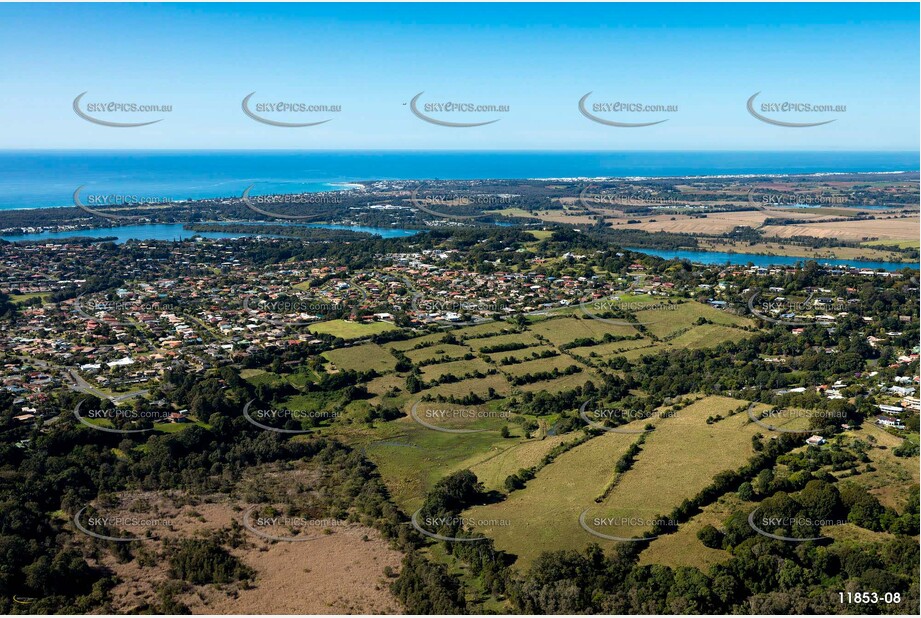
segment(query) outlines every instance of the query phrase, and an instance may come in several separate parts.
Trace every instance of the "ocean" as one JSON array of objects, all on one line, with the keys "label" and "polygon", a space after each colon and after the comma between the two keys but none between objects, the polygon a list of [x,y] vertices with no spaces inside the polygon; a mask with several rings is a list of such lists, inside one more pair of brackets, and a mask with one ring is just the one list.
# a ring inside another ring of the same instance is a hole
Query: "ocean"
[{"label": "ocean", "polygon": [[86,192],[114,194],[175,200],[238,196],[252,183],[258,193],[313,192],[342,188],[340,184],[365,180],[607,177],[720,175],[918,171],[920,158],[917,152],[569,152],[312,151],[4,151],[0,153],[0,210],[73,205],[73,192],[82,185]]}]

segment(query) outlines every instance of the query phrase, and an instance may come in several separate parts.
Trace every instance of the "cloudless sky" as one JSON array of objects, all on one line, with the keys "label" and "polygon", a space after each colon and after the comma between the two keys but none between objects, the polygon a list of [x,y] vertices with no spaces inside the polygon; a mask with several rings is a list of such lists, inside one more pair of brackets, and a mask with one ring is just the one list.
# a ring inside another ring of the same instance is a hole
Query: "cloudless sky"
[{"label": "cloudless sky", "polygon": [[[316,149],[687,150],[915,150],[919,149],[919,10],[917,4],[338,4],[0,4],[0,148]],[[119,121],[164,118],[159,124],[136,128],[105,128],[80,119],[71,108],[75,97],[86,90],[84,103],[112,101],[173,105],[170,113],[95,116]],[[293,129],[268,126],[251,120],[241,110],[241,99],[255,90],[253,101],[342,105],[341,113],[262,115],[284,121],[334,120],[319,126]],[[759,122],[746,111],[746,99],[760,90],[759,103],[789,101],[847,106],[844,113],[772,114],[780,120],[803,122],[837,119],[826,126],[792,129]],[[477,128],[451,128],[425,123],[410,112],[408,101],[423,90],[422,102],[453,101],[510,106],[508,113],[430,115],[450,122],[501,121]],[[631,122],[669,119],[666,123],[644,128],[616,128],[594,123],[578,113],[578,100],[591,90],[590,103],[622,101],[679,106],[674,113],[597,114],[608,119]]]}]

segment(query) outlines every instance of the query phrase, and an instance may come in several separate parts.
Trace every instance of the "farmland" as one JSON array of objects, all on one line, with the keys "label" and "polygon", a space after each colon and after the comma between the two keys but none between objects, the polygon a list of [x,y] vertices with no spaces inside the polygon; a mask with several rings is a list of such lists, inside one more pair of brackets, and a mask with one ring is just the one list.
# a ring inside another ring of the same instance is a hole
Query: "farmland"
[{"label": "farmland", "polygon": [[346,340],[358,339],[389,331],[396,329],[392,324],[385,322],[360,323],[343,320],[332,320],[315,324],[309,327],[310,332],[317,334],[326,334]]}]

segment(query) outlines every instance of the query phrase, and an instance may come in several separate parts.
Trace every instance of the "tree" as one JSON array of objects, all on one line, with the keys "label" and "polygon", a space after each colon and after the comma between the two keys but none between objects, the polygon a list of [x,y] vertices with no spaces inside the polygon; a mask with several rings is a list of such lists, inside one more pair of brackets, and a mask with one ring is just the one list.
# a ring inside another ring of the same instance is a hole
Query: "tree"
[{"label": "tree", "polygon": [[697,534],[697,538],[701,541],[704,546],[713,549],[721,549],[724,535],[712,525],[708,524],[700,529]]}]

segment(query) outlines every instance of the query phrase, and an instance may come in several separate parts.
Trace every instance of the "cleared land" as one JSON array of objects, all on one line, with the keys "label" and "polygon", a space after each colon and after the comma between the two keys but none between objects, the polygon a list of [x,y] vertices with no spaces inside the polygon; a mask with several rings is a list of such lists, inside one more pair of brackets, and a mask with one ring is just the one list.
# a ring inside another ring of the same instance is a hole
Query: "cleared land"
[{"label": "cleared land", "polygon": [[646,550],[640,554],[640,565],[662,564],[674,568],[684,566],[695,567],[706,572],[710,566],[726,561],[732,556],[726,550],[707,548],[697,537],[697,533],[708,524],[720,529],[727,518],[736,510],[746,510],[751,507],[751,503],[743,503],[734,493],[722,496],[714,503],[703,508],[701,512],[679,527],[676,532],[662,536],[652,541]]},{"label": "cleared land", "polygon": [[[273,542],[243,531],[243,544],[228,550],[256,573],[251,586],[226,585],[191,585],[176,598],[188,606],[194,614],[258,614],[401,613],[401,605],[388,589],[384,568],[399,572],[402,555],[391,548],[376,530],[360,526],[331,527],[312,541],[297,543]],[[169,520],[170,527],[158,526],[152,528],[154,538],[144,542],[145,550],[160,556],[154,565],[141,565],[138,560],[119,562],[108,551],[97,561],[90,557],[90,563],[110,568],[119,580],[110,593],[114,610],[119,613],[140,613],[158,602],[157,588],[170,579],[163,541],[167,539],[191,538],[229,528],[241,519],[242,509],[249,505],[222,495],[208,497],[206,501],[189,506],[185,498],[176,503],[165,493],[146,492],[121,495],[129,498],[120,509],[107,510],[105,515],[148,520]],[[144,530],[132,529],[129,535],[144,537]]]},{"label": "cleared land", "polygon": [[410,350],[404,353],[414,363],[430,361],[437,359],[454,359],[461,358],[472,352],[467,346],[439,343],[438,344],[415,350]]},{"label": "cleared land", "polygon": [[917,486],[921,480],[917,457],[898,457],[893,454],[892,450],[903,443],[903,439],[889,433],[884,429],[868,421],[858,430],[847,435],[873,445],[868,454],[875,469],[846,479],[862,485],[878,498],[883,505],[902,512],[912,486]]},{"label": "cleared land", "polygon": [[361,323],[344,320],[332,320],[311,325],[308,330],[315,334],[326,334],[346,340],[363,338],[397,329],[396,326],[387,322],[381,322]]},{"label": "cleared land", "polygon": [[543,439],[529,440],[515,444],[509,448],[497,451],[494,455],[469,466],[471,470],[484,485],[487,489],[504,491],[504,483],[506,478],[524,468],[528,468],[537,465],[555,447],[561,443],[574,441],[583,435],[580,432],[574,435],[548,436]]},{"label": "cleared land", "polygon": [[636,329],[628,325],[620,325],[593,319],[582,319],[574,317],[561,317],[548,319],[539,321],[529,326],[529,330],[541,336],[557,346],[571,342],[581,338],[592,338],[599,339],[608,333],[621,336],[632,336],[638,333]]},{"label": "cleared land", "polygon": [[[748,404],[744,401],[711,395],[677,412],[674,417],[658,424],[656,430],[649,435],[632,468],[625,474],[597,511],[603,517],[630,517],[650,521],[661,515],[666,515],[685,499],[690,499],[711,482],[714,476],[720,472],[740,468],[754,453],[750,438],[756,433],[768,433],[764,428],[752,422],[744,411],[727,418],[731,411]],[[625,525],[606,533],[624,537],[638,536],[650,527],[646,525]],[[720,415],[725,419],[712,424],[707,424],[706,417]]]},{"label": "cleared land", "polygon": [[382,477],[397,505],[406,513],[412,513],[421,506],[426,493],[437,480],[454,471],[475,464],[479,455],[484,459],[502,450],[515,446],[521,438],[502,438],[499,431],[505,421],[501,419],[490,419],[469,423],[466,428],[492,428],[488,431],[463,434],[446,433],[426,428],[407,417],[392,422],[381,424],[372,429],[353,426],[342,430],[339,434],[351,445],[366,449],[366,454],[378,467]]},{"label": "cleared land", "polygon": [[833,238],[862,241],[874,239],[887,240],[902,240],[917,241],[919,234],[919,217],[914,217],[901,218],[849,221],[843,221],[832,223],[799,224],[784,226],[767,226],[762,229],[766,235],[783,237],[802,236],[813,236],[821,238]]},{"label": "cleared land", "polygon": [[486,373],[491,368],[486,362],[479,358],[475,358],[470,360],[461,360],[426,366],[422,368],[421,372],[424,380],[429,381],[440,378],[445,375],[452,374],[458,377],[476,372]]},{"label": "cleared land", "polygon": [[[617,543],[592,536],[579,526],[579,514],[588,509],[589,520],[596,516],[652,517],[668,513],[685,498],[691,497],[710,482],[714,473],[742,466],[752,454],[751,435],[765,432],[764,428],[749,422],[744,412],[710,425],[705,422],[708,416],[724,414],[748,403],[724,397],[707,397],[679,411],[675,417],[652,420],[657,429],[649,433],[632,469],[626,472],[602,504],[595,502],[614,478],[614,465],[638,435],[608,432],[559,456],[554,462],[542,469],[526,488],[513,492],[502,502],[473,508],[465,513],[475,520],[509,522],[504,525],[483,526],[482,531],[495,539],[498,547],[517,555],[527,564],[543,551],[559,549],[582,549],[594,541],[609,549]],[[620,530],[624,535],[603,529],[598,532],[628,537],[642,532],[634,527]],[[624,428],[641,429],[648,421],[635,421]]]},{"label": "cleared land", "polygon": [[525,489],[513,492],[502,502],[468,509],[464,514],[476,520],[508,522],[508,525],[484,526],[478,529],[495,540],[497,547],[517,555],[522,562],[529,563],[542,552],[560,549],[583,549],[596,540],[609,547],[613,544],[586,534],[579,524],[579,515],[605,487],[612,477],[614,464],[636,438],[635,435],[608,432],[559,456],[554,462],[541,470]]},{"label": "cleared land", "polygon": [[693,327],[699,318],[703,318],[715,324],[745,326],[754,324],[751,320],[726,312],[698,302],[687,302],[667,309],[657,309],[643,310],[635,312],[638,321],[643,323],[646,329],[660,339],[664,339],[680,330]]},{"label": "cleared land", "polygon": [[336,369],[345,370],[365,371],[374,370],[380,373],[392,371],[396,366],[396,358],[386,350],[377,344],[370,343],[353,347],[341,348],[322,353],[323,357],[332,363]]}]

